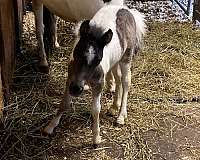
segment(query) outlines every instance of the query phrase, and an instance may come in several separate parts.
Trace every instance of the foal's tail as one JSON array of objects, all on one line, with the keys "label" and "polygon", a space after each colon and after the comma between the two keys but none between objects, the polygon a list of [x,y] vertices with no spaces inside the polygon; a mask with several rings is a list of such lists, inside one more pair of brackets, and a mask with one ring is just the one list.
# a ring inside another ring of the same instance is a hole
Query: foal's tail
[{"label": "foal's tail", "polygon": [[142,46],[142,39],[146,31],[146,26],[144,17],[145,17],[144,15],[137,10],[135,9],[130,9],[130,10],[134,17],[136,25],[136,34],[137,46],[139,50]]}]

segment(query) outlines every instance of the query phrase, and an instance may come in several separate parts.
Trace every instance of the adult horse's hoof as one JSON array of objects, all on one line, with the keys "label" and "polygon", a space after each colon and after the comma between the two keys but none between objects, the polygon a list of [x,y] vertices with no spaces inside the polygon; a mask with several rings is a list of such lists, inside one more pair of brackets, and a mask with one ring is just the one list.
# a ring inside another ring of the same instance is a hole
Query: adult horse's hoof
[{"label": "adult horse's hoof", "polygon": [[35,70],[36,71],[41,73],[48,74],[49,72],[49,66],[47,61],[42,61],[41,59],[41,61],[36,58],[33,58],[32,62],[33,60],[33,67]]},{"label": "adult horse's hoof", "polygon": [[38,72],[45,73],[43,74],[48,74],[49,72],[49,66],[47,65],[38,65]]},{"label": "adult horse's hoof", "polygon": [[41,131],[41,135],[45,137],[47,137],[49,135],[46,131],[45,132],[43,128]]},{"label": "adult horse's hoof", "polygon": [[45,136],[51,135],[53,133],[53,129],[55,128],[48,126],[45,127],[45,128],[41,130],[42,135]]}]

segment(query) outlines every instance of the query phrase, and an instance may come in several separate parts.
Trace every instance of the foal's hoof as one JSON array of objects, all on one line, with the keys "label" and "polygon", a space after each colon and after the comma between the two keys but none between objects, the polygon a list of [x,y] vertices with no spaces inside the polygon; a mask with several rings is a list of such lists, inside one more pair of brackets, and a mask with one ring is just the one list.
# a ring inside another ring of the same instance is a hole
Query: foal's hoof
[{"label": "foal's hoof", "polygon": [[122,125],[126,124],[125,123],[124,117],[118,117],[117,120],[117,124]]},{"label": "foal's hoof", "polygon": [[56,40],[55,42],[55,48],[59,48],[60,46],[58,42]]},{"label": "foal's hoof", "polygon": [[87,85],[84,85],[84,91],[86,91],[90,89],[89,85],[85,84]]},{"label": "foal's hoof", "polygon": [[94,138],[93,141],[93,147],[95,148],[96,146],[96,149],[101,142],[101,136],[98,136]]},{"label": "foal's hoof", "polygon": [[106,113],[106,115],[111,116],[109,117],[114,117],[116,113],[116,112],[113,108],[109,108]]}]

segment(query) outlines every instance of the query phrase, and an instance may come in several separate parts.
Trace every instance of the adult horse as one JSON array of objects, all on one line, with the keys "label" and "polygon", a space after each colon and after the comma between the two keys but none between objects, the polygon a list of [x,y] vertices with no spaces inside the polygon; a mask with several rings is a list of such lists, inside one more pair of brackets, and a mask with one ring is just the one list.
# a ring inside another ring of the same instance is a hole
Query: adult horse
[{"label": "adult horse", "polygon": [[34,14],[35,14],[36,29],[36,33],[38,44],[39,52],[38,50],[39,56],[39,61],[38,66],[40,70],[44,72],[48,72],[49,68],[48,66],[47,57],[45,51],[43,39],[44,28],[43,25],[43,5],[44,5],[53,13],[58,16],[67,21],[73,22],[77,22],[81,20],[87,19],[91,19],[97,11],[105,5],[112,4],[118,5],[122,5],[124,4],[123,0],[32,0]]}]

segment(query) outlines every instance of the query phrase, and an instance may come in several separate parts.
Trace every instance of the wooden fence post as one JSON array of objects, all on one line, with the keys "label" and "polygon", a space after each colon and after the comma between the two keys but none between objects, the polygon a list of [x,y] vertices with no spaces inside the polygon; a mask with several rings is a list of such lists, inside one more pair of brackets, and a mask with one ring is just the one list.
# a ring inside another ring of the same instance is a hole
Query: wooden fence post
[{"label": "wooden fence post", "polygon": [[[3,97],[4,97],[3,92],[3,88],[2,81],[1,74],[0,75],[0,119],[3,115],[4,102]],[[0,66],[0,73],[1,73],[1,64]]]},{"label": "wooden fence post", "polygon": [[0,0],[0,13],[1,19],[0,17],[1,29],[0,27],[1,33],[1,37],[2,35],[1,41],[2,39],[1,45],[3,49],[2,50],[3,53],[0,53],[1,55],[2,60],[1,61],[1,71],[2,75],[3,85],[7,92],[8,92],[9,88],[9,85],[8,85],[12,77],[12,76],[14,69],[15,63],[16,47],[16,43],[15,22],[14,5],[13,0]]},{"label": "wooden fence post", "polygon": [[[9,93],[9,85],[11,81],[15,66],[16,47],[17,43],[19,45],[19,41],[18,39],[20,35],[19,25],[20,25],[22,18],[22,9],[23,11],[22,4],[22,0],[0,0],[0,113],[2,113],[3,105],[3,101],[4,103],[3,97],[8,97]],[[3,92],[4,94],[6,96],[3,96]],[[19,50],[19,46],[18,47]]]}]

